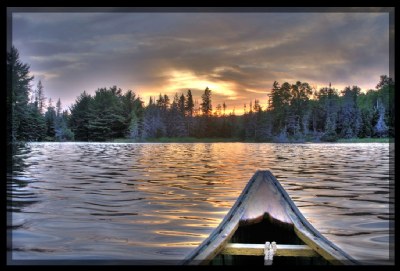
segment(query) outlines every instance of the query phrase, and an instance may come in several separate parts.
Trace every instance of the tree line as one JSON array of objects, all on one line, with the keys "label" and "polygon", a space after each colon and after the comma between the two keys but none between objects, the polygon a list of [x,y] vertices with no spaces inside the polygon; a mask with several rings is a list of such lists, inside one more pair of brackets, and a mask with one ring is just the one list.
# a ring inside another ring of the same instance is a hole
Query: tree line
[{"label": "tree line", "polygon": [[31,83],[34,77],[30,75],[30,66],[20,61],[18,50],[13,46],[7,56],[7,116],[7,136],[8,142],[23,141],[51,141],[55,140],[62,141],[74,139],[74,133],[68,128],[68,123],[70,115],[67,110],[62,111],[62,107],[60,99],[53,106],[53,101],[49,99],[46,107],[46,98],[44,94],[44,88],[40,80],[35,89],[31,90]]},{"label": "tree line", "polygon": [[322,88],[314,92],[308,83],[297,81],[294,85],[285,82],[281,85],[275,81],[269,99],[269,105],[267,110],[263,111],[255,101],[253,110],[244,115],[244,124],[245,137],[258,141],[275,141],[279,142],[312,140],[317,141],[329,141],[333,142],[341,138],[351,138],[394,137],[395,114],[394,101],[394,81],[386,75],[382,75],[375,89],[362,93],[358,86],[346,87],[340,91],[330,86]]},{"label": "tree line", "polygon": [[330,86],[315,90],[307,83],[298,81],[294,84],[273,82],[271,94],[265,96],[269,103],[264,110],[257,99],[244,106],[244,115],[236,115],[234,111],[227,114],[226,103],[218,104],[213,110],[212,101],[212,90],[207,87],[201,97],[200,103],[194,98],[190,89],[186,93],[176,94],[171,98],[165,94],[150,98],[147,105],[131,90],[125,92],[116,86],[97,89],[92,96],[84,91],[67,110],[62,110],[60,98],[54,107],[50,98],[46,103],[43,84],[40,80],[35,89],[31,90],[31,83],[34,78],[30,76],[29,65],[20,61],[17,48],[13,47],[7,55],[7,112],[8,119],[7,133],[9,141],[107,141],[119,138],[127,138],[137,141],[144,141],[151,138],[172,137],[192,137],[203,138],[207,137],[232,138],[245,141],[270,142],[334,141],[340,138],[394,137],[395,112],[394,107],[394,80],[383,74],[375,89],[362,93],[358,86],[347,87],[340,91]]}]

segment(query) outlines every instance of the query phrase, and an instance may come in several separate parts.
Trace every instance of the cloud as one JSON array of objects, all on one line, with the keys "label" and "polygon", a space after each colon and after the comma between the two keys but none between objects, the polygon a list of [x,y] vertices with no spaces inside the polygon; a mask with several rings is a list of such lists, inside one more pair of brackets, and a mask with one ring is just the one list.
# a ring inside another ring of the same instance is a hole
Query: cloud
[{"label": "cloud", "polygon": [[184,13],[142,13],[116,12],[100,13],[94,12],[36,13],[13,13],[13,44],[19,49],[22,59],[31,65],[31,71],[43,83],[48,96],[52,96],[54,100],[60,97],[64,105],[71,104],[83,90],[93,93],[97,88],[116,85],[124,89],[133,89],[147,102],[149,96],[160,93],[166,93],[172,97],[176,92],[185,92],[191,88],[198,99],[207,86],[213,89],[213,101],[215,105],[224,101],[229,105],[242,108],[244,104],[258,98],[265,105],[267,94],[275,80],[280,82],[289,81],[293,83],[298,80],[308,82],[312,85],[325,86],[331,82],[341,86],[357,84],[364,88],[374,88],[381,74],[389,74],[389,16],[385,11],[372,12],[314,13],[307,12],[247,13]]}]

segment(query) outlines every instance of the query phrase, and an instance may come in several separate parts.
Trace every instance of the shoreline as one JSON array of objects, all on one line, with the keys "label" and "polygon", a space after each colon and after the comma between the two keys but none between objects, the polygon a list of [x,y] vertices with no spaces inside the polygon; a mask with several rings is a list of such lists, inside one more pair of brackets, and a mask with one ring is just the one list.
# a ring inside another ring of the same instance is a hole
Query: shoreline
[{"label": "shoreline", "polygon": [[117,139],[107,142],[120,143],[263,143],[286,144],[297,144],[320,143],[374,143],[394,143],[394,138],[361,138],[339,139],[333,142],[306,140],[303,141],[289,140],[287,142],[267,141],[261,141],[243,140],[236,138],[196,138],[190,137],[178,138],[175,137],[171,138],[158,138],[150,139],[143,141],[135,141],[128,139]]},{"label": "shoreline", "polygon": [[[333,143],[381,143],[395,143],[394,138],[361,138],[339,139],[335,142],[331,142],[307,140],[302,141],[288,140],[287,142],[265,141],[259,141],[243,140],[236,138],[198,138],[190,137],[176,138],[178,137],[168,138],[165,137],[161,138],[155,138],[142,141],[137,141],[125,138],[118,138],[113,140],[105,141],[87,141],[89,142],[81,141],[36,141],[39,143],[60,143],[64,142],[79,143],[77,142],[84,143],[262,143],[285,144],[315,144],[322,143],[320,144]],[[12,142],[15,143],[28,143],[26,142]]]}]

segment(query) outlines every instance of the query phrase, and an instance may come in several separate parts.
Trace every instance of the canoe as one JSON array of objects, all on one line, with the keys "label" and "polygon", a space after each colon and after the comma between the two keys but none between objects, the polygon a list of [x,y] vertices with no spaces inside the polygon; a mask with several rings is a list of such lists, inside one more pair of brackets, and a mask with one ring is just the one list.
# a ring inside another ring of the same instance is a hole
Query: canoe
[{"label": "canoe", "polygon": [[208,238],[186,257],[183,262],[184,265],[234,265],[238,264],[283,265],[355,265],[359,263],[337,246],[327,239],[312,226],[304,217],[281,185],[271,172],[267,171],[257,171],[246,186],[231,209],[217,228],[212,232]]}]

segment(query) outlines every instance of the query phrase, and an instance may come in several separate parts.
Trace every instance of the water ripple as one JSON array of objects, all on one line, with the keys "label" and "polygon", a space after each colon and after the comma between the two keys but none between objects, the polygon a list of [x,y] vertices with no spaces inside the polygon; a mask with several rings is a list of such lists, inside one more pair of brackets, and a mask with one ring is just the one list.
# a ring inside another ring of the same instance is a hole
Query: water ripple
[{"label": "water ripple", "polygon": [[270,169],[282,184],[308,220],[329,239],[357,259],[370,262],[387,260],[394,246],[394,196],[390,192],[395,186],[389,182],[389,154],[394,155],[387,144],[260,144],[253,143],[137,144],[92,143],[31,143],[18,150],[14,158],[13,173],[7,176],[7,209],[11,214],[7,227],[12,237],[11,251],[13,259],[142,259],[160,260],[181,259],[206,238],[224,217],[256,169]]}]

